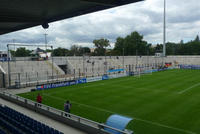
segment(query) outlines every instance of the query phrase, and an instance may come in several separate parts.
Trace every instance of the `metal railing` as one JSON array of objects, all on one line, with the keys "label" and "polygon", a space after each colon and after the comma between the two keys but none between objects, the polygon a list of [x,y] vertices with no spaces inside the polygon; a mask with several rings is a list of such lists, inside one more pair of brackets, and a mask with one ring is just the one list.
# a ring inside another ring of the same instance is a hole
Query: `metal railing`
[{"label": "metal railing", "polygon": [[110,133],[106,131],[105,132],[104,128],[107,128],[118,132],[122,134],[132,134],[132,131],[126,130],[123,131],[116,128],[111,127],[106,125],[105,124],[96,122],[79,116],[69,113],[67,113],[63,111],[46,105],[38,103],[28,99],[15,95],[11,94],[7,92],[0,92],[1,97],[2,95],[5,96],[1,98],[8,98],[8,100],[15,100],[16,102],[19,101],[27,105],[34,107],[38,109],[44,110],[53,113],[51,114],[55,114],[63,118],[68,118],[66,119],[74,121],[76,122],[87,126],[88,127],[94,128],[98,130],[100,130],[106,133]]}]

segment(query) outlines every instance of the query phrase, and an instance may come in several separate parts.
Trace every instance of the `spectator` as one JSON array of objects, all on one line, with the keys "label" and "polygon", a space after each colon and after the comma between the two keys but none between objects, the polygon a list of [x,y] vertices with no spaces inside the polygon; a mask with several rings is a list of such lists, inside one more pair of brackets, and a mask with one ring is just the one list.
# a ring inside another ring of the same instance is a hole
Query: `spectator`
[{"label": "spectator", "polygon": [[[42,96],[38,93],[37,99],[37,103],[43,103],[42,102]],[[42,106],[39,104],[38,104],[38,106]]]},{"label": "spectator", "polygon": [[[70,113],[71,105],[71,104],[68,99],[64,105],[64,108],[65,112]],[[70,117],[70,115],[66,114],[65,115]]]}]

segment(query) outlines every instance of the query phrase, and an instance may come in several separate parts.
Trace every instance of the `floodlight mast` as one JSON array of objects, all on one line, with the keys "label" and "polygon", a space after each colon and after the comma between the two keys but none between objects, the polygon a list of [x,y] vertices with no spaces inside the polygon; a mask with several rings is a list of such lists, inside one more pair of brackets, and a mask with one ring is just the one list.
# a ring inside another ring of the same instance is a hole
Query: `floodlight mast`
[{"label": "floodlight mast", "polygon": [[11,86],[11,82],[10,69],[10,60],[9,62],[10,59],[9,50],[10,52],[9,47],[9,43],[7,46],[7,56],[8,70],[8,82],[9,88]]},{"label": "floodlight mast", "polygon": [[166,0],[164,0],[164,14],[163,27],[163,57],[167,56],[166,55]]}]

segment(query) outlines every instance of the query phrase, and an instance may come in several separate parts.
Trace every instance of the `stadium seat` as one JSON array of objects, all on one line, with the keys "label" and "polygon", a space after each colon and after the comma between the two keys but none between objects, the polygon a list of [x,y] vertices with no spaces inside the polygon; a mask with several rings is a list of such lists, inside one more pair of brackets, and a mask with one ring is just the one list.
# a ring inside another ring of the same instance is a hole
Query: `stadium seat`
[{"label": "stadium seat", "polygon": [[[22,133],[35,134],[39,133],[42,134],[63,134],[63,133],[48,126],[31,118],[10,108],[6,106],[1,106],[0,104],[0,126],[1,126],[10,132],[10,133],[15,134],[24,134]],[[2,130],[1,129],[0,134],[4,134],[6,133]]]}]

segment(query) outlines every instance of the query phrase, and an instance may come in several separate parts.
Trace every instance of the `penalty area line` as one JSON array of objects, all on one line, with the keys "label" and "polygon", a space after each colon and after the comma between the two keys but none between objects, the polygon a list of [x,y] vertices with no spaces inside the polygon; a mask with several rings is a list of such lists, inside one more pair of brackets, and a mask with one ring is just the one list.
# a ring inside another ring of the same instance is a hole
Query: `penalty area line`
[{"label": "penalty area line", "polygon": [[[141,119],[142,118],[131,117],[135,120],[136,120],[147,123],[148,124],[149,124],[162,127],[165,128],[171,129],[174,130],[185,133],[186,134],[197,134],[194,132],[190,131],[174,127],[170,126],[155,122],[147,120]],[[94,109],[105,112],[113,114],[115,114],[117,113],[109,110],[108,110],[100,108],[97,107],[84,104],[73,101],[71,101],[72,103],[86,107]],[[59,100],[65,101],[65,99],[53,96],[50,95],[52,94],[43,93],[43,95]]]},{"label": "penalty area line", "polygon": [[200,85],[200,83],[196,83],[198,84],[195,84],[191,86],[190,87],[183,90],[179,92],[178,93],[178,94],[182,94],[186,92],[191,89]]}]

